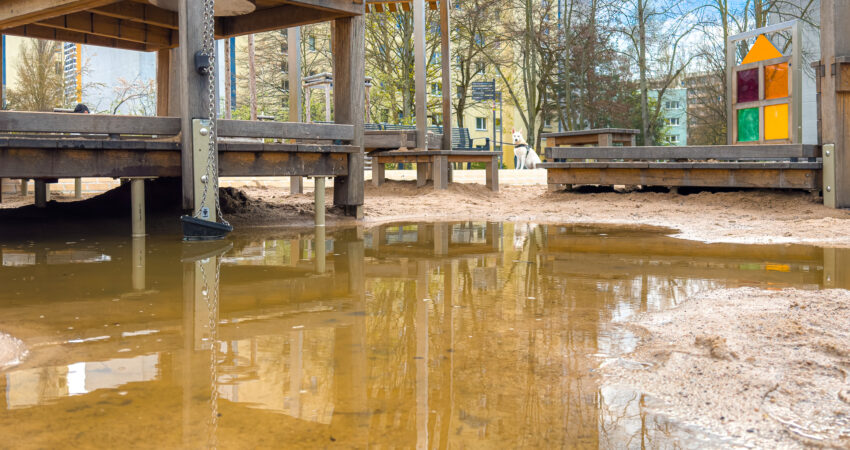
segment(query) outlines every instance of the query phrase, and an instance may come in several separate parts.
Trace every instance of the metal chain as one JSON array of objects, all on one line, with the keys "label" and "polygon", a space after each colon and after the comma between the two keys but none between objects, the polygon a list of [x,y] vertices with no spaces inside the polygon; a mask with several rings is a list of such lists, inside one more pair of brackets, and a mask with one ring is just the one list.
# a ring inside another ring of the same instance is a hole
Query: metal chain
[{"label": "metal chain", "polygon": [[217,337],[219,292],[220,276],[220,270],[222,257],[219,255],[214,256],[216,263],[215,276],[213,285],[209,287],[207,275],[205,270],[206,260],[198,262],[202,278],[202,283],[203,287],[202,292],[205,298],[208,311],[208,319],[210,354],[210,432],[208,448],[216,448],[217,444],[216,440],[218,421],[218,404],[219,392],[217,388],[217,361],[218,341]]},{"label": "metal chain", "polygon": [[214,12],[215,0],[204,0],[203,25],[203,52],[209,57],[209,67],[207,73],[207,78],[209,130],[209,145],[207,165],[205,172],[206,178],[201,201],[201,205],[205,204],[210,184],[212,184],[216,213],[221,223],[229,225],[223,216],[220,203],[217,158],[217,149],[216,104],[215,100],[216,84],[215,72],[216,62],[214,31],[215,23]]}]

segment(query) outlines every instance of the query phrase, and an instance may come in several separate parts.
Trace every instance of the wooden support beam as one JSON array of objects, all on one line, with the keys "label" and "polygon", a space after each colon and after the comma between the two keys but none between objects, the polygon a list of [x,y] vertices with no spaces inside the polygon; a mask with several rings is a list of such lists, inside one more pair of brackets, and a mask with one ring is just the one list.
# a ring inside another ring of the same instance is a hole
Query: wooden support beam
[{"label": "wooden support beam", "polygon": [[156,92],[157,92],[157,116],[166,116],[170,114],[169,109],[170,88],[172,72],[172,67],[171,63],[172,51],[171,49],[158,50],[157,57]]},{"label": "wooden support beam", "polygon": [[66,14],[73,13],[103,6],[119,1],[117,0],[3,0],[0,4],[0,28],[15,27]]},{"label": "wooden support beam", "polygon": [[55,41],[68,42],[139,51],[147,51],[151,49],[145,44],[121,39],[98,36],[93,34],[52,27],[36,24],[30,24],[2,30],[4,34],[17,36],[51,40]]},{"label": "wooden support beam", "polygon": [[824,186],[824,199],[827,206],[838,208],[850,208],[850,87],[847,82],[850,78],[850,65],[846,62],[850,54],[850,36],[847,32],[846,24],[850,22],[850,3],[845,0],[822,0],[820,13],[821,21],[821,60],[824,68],[821,72],[821,106],[822,132],[821,141],[824,146],[833,145],[834,158],[828,164],[825,158],[824,177],[834,180],[834,186]]},{"label": "wooden support beam", "polygon": [[450,33],[451,27],[450,16],[451,0],[440,0],[440,7],[441,56],[442,84],[442,112],[443,132],[441,149],[447,150],[451,150],[452,146],[451,134],[452,122],[452,97],[451,60],[452,62],[450,39]]},{"label": "wooden support beam", "polygon": [[258,10],[252,13],[240,16],[216,18],[216,37],[220,38],[237,36],[277,30],[285,28],[322,22],[350,15],[350,13],[337,13],[291,4],[286,4],[277,7]]},{"label": "wooden support beam", "polygon": [[647,167],[622,168],[608,167],[613,163],[609,163],[604,167],[597,167],[586,163],[585,167],[547,167],[547,184],[570,185],[628,185],[661,186],[718,187],[787,189],[799,189],[810,190],[819,189],[821,184],[819,169],[815,168],[775,168],[749,168],[730,166],[717,166],[713,168],[703,162],[704,167],[694,166],[689,168],[672,166],[668,168],[647,165]]},{"label": "wooden support beam", "polygon": [[218,120],[218,135],[224,137],[246,137],[288,139],[329,140],[354,141],[356,137],[354,125],[341,123],[335,124],[315,124],[284,122],[268,122],[237,120]]},{"label": "wooden support beam", "polygon": [[545,149],[545,155],[548,160],[555,159],[630,159],[653,160],[697,159],[739,160],[754,159],[805,158],[812,158],[821,156],[820,146],[815,145],[793,144],[766,144],[759,145],[679,146],[616,147],[550,147]]},{"label": "wooden support beam", "polygon": [[193,118],[209,118],[208,95],[206,77],[199,75],[195,69],[194,56],[197,52],[203,50],[203,36],[199,30],[203,30],[203,11],[199,7],[199,2],[189,2],[189,0],[178,0],[179,45],[178,50],[177,79],[180,84],[179,97],[181,119],[182,139],[182,207],[187,210],[193,210],[195,206],[194,191],[194,183],[201,181],[193,179],[193,149],[192,122]]},{"label": "wooden support beam", "polygon": [[94,13],[119,19],[124,19],[136,22],[157,26],[174,30],[178,30],[178,19],[176,13],[152,5],[127,1],[115,3],[96,8],[89,9]]},{"label": "wooden support beam", "polygon": [[425,0],[413,0],[414,44],[414,104],[418,149],[428,150],[425,144],[427,132],[427,104],[425,50],[426,45],[425,34]]},{"label": "wooden support beam", "polygon": [[[302,101],[301,78],[301,32],[300,27],[292,27],[287,30],[287,70],[289,90],[289,121],[297,123],[302,121]],[[303,193],[303,179],[300,177],[290,177],[290,194],[296,194]]]},{"label": "wooden support beam", "polygon": [[164,136],[175,135],[180,132],[179,120],[175,117],[150,117],[107,115],[68,114],[62,113],[6,111],[0,111],[0,132],[31,133],[66,133],[111,134],[154,135]]},{"label": "wooden support beam", "polygon": [[347,214],[362,218],[364,197],[364,154],[362,150],[363,141],[365,58],[365,16],[360,16],[341,18],[334,21],[332,43],[334,78],[334,107],[336,124],[353,124],[354,134],[351,144],[361,148],[359,152],[348,155],[348,175],[341,177],[336,177],[334,181],[334,204],[343,207]]},{"label": "wooden support beam", "polygon": [[78,32],[104,37],[143,44],[161,48],[176,46],[176,31],[156,26],[103,16],[87,12],[80,12],[43,20],[36,24],[53,28]]}]

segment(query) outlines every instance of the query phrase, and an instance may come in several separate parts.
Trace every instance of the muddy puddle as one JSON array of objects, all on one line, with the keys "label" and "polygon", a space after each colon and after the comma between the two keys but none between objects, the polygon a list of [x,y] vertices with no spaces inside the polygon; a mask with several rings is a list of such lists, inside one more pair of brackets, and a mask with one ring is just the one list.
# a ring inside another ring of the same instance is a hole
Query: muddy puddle
[{"label": "muddy puddle", "polygon": [[0,330],[25,349],[20,363],[0,370],[0,432],[4,445],[19,448],[91,447],[226,448],[339,447],[458,448],[691,446],[712,441],[646,412],[639,394],[602,385],[595,371],[605,360],[632,350],[639,338],[618,324],[640,312],[668,309],[694,293],[719,288],[743,287],[819,289],[825,287],[850,287],[849,252],[795,245],[767,246],[698,243],[667,237],[662,230],[500,223],[464,222],[392,224],[375,228],[296,232],[267,230],[236,234],[227,242],[183,245],[173,237],[99,240],[96,235],[0,244]]}]

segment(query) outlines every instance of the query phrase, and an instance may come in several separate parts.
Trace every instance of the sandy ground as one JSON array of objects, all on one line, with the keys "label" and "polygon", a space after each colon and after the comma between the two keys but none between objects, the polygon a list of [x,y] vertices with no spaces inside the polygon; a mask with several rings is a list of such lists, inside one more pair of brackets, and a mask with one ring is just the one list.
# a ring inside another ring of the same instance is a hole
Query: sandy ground
[{"label": "sandy ground", "polygon": [[[580,223],[633,224],[661,226],[679,230],[678,237],[708,242],[751,243],[804,243],[836,247],[850,247],[850,212],[826,208],[809,193],[774,191],[705,192],[688,195],[653,192],[565,192],[549,193],[544,185],[502,186],[499,193],[492,193],[485,186],[475,183],[453,183],[446,191],[435,191],[430,185],[417,189],[413,181],[390,181],[377,188],[368,183],[365,195],[365,220],[367,224],[411,220],[478,220]],[[249,199],[261,200],[267,204],[247,207],[246,214],[236,213],[231,223],[245,225],[310,225],[313,211],[313,194],[290,195],[282,190],[254,187],[243,189]],[[327,223],[342,223],[348,220],[331,210]],[[326,198],[331,203],[332,193],[329,189]]]},{"label": "sandy ground", "polygon": [[633,386],[650,395],[649,409],[673,418],[682,425],[716,437],[723,445],[765,448],[802,447],[850,448],[850,328],[850,290],[807,291],[794,290],[766,291],[748,288],[715,291],[692,298],[673,310],[645,314],[628,327],[636,328],[642,339],[636,351],[619,359],[607,361],[602,371],[607,384]]}]

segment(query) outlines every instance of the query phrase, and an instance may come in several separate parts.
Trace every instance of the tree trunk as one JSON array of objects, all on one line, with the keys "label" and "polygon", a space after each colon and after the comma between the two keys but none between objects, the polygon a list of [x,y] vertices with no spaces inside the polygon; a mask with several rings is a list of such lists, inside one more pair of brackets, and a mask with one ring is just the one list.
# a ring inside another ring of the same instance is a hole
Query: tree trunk
[{"label": "tree trunk", "polygon": [[[646,72],[646,18],[645,16],[646,0],[637,0],[638,10],[639,42],[639,60],[638,60],[640,76],[641,106],[641,112],[642,132],[644,139],[643,145],[653,145],[653,138],[649,133],[648,95],[648,84]],[[658,102],[662,101],[659,97]]]}]

